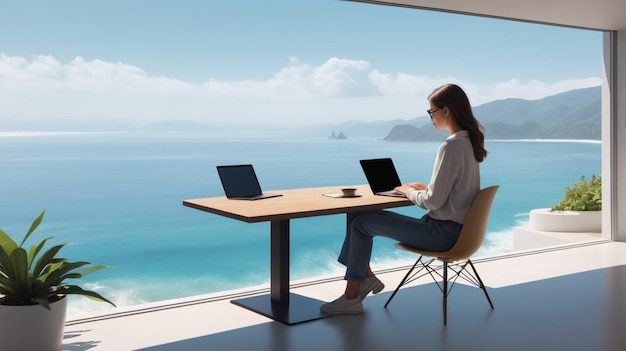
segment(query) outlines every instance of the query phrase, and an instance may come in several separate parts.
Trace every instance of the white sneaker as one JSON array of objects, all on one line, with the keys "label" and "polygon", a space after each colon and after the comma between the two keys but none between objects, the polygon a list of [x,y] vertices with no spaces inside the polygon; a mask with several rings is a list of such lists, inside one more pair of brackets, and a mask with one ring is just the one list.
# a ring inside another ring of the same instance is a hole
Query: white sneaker
[{"label": "white sneaker", "polygon": [[378,278],[374,276],[375,277],[367,277],[361,285],[359,292],[359,297],[362,301],[371,291],[374,294],[376,294],[383,290],[385,286]]},{"label": "white sneaker", "polygon": [[360,298],[348,299],[343,295],[331,302],[323,304],[320,308],[321,312],[328,314],[334,315],[345,314],[363,314],[363,309],[362,302]]}]

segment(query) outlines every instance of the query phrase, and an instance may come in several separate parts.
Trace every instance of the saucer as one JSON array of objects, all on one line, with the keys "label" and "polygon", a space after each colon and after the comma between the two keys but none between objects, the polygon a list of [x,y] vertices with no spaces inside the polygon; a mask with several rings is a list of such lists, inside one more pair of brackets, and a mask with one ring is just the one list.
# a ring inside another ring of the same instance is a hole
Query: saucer
[{"label": "saucer", "polygon": [[337,193],[329,193],[321,194],[324,196],[334,198],[357,198],[363,196],[360,194],[355,194],[350,196],[346,196],[342,193],[341,192]]}]

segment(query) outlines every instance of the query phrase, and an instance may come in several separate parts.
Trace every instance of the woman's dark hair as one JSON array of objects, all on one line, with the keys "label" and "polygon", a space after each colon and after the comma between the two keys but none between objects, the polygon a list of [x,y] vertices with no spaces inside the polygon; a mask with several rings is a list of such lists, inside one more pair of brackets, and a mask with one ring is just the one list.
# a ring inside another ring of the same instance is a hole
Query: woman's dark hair
[{"label": "woman's dark hair", "polygon": [[467,130],[472,145],[475,158],[478,162],[482,162],[488,154],[484,146],[484,136],[479,123],[472,113],[472,109],[468,98],[464,91],[458,85],[452,84],[446,84],[434,90],[428,97],[428,101],[433,105],[441,108],[447,107],[461,130]]}]

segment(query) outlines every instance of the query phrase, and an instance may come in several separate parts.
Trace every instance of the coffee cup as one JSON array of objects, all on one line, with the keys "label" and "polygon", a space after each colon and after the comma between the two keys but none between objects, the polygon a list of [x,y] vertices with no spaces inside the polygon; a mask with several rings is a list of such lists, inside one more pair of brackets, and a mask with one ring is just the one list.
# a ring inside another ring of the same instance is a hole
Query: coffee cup
[{"label": "coffee cup", "polygon": [[356,194],[356,188],[342,188],[341,190],[343,194],[344,197],[354,197]]}]

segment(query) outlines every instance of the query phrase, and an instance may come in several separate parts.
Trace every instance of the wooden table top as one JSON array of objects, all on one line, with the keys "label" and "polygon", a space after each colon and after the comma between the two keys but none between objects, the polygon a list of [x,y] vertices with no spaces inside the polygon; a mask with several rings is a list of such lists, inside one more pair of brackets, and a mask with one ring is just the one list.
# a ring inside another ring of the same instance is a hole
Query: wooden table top
[{"label": "wooden table top", "polygon": [[[270,193],[282,194],[282,196],[257,200],[232,200],[224,197],[201,198],[184,200],[182,205],[250,223],[309,217],[334,214],[399,207],[413,205],[407,198],[374,195],[367,184],[361,185],[336,186],[266,191]],[[322,196],[328,193],[341,193],[341,188],[356,188],[358,197],[346,198],[341,197],[337,198]]]}]

